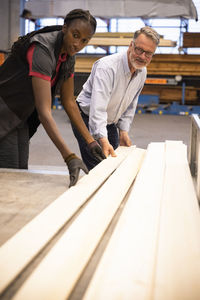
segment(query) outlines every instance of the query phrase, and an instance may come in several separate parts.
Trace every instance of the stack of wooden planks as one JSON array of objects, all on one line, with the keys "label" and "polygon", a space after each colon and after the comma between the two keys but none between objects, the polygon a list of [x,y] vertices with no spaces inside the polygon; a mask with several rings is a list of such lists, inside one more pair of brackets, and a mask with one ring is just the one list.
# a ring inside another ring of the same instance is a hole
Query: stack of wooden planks
[{"label": "stack of wooden planks", "polygon": [[[142,91],[142,94],[151,95],[158,95],[159,97],[159,103],[166,103],[177,102],[180,104],[182,103],[183,91],[182,87],[180,86],[157,85],[151,84],[152,85],[146,84],[145,85]],[[195,104],[199,104],[199,100],[200,87],[196,88],[191,86],[186,86],[185,90],[184,99],[185,104],[191,105]]]},{"label": "stack of wooden planks", "polygon": [[[1,299],[30,300],[89,299],[96,300],[115,299],[196,300],[200,299],[200,219],[199,208],[187,160],[187,150],[185,145],[178,141],[168,141],[161,143],[150,143],[146,151],[135,147],[118,147],[116,159],[110,157],[102,162],[87,175],[80,179],[76,186],[72,187],[45,209],[0,248],[0,285]],[[56,235],[60,237],[54,240]]]},{"label": "stack of wooden planks", "polygon": [[192,48],[196,47],[200,48],[200,33],[196,32],[198,33],[192,32],[184,32],[183,35],[183,48]]},{"label": "stack of wooden planks", "polygon": [[[133,38],[133,33],[125,32],[98,32],[97,34],[96,32],[89,42],[88,45],[99,46],[129,46],[131,41]],[[176,42],[174,41],[163,39],[161,36],[160,40],[159,47],[174,47],[176,46]]]},{"label": "stack of wooden planks", "polygon": [[[190,76],[200,76],[200,55],[188,55],[168,54],[156,54],[153,58],[147,69],[148,69],[148,75],[172,75],[177,76],[175,75]],[[76,60],[75,71],[78,72],[90,73],[92,66],[96,60],[103,57],[98,55],[89,55],[85,56],[77,55]]]}]

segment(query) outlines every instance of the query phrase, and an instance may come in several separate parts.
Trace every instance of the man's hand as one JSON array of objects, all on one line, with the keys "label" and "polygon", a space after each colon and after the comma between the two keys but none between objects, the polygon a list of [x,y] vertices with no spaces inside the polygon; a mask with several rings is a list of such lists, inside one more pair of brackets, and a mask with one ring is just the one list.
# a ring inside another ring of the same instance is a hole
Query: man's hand
[{"label": "man's hand", "polygon": [[80,171],[81,168],[87,175],[89,172],[87,168],[81,159],[80,159],[73,153],[72,152],[65,160],[65,161],[68,167],[70,176],[70,183],[69,188],[77,183]]},{"label": "man's hand", "polygon": [[103,152],[100,146],[97,141],[93,141],[92,143],[88,144],[88,147],[92,155],[100,162],[104,159],[106,158],[106,157]]},{"label": "man's hand", "polygon": [[119,140],[120,146],[125,146],[130,147],[132,144],[131,139],[130,139],[127,131],[120,130],[119,135]]},{"label": "man's hand", "polygon": [[107,158],[110,154],[112,157],[116,157],[117,156],[112,146],[109,142],[107,138],[103,137],[104,138],[100,138],[99,141],[101,145],[103,152]]}]

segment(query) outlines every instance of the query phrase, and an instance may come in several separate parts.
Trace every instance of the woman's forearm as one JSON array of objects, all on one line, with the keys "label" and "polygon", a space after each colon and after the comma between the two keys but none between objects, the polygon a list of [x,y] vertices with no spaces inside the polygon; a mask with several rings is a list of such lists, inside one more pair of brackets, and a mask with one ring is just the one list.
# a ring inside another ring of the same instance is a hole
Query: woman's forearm
[{"label": "woman's forearm", "polygon": [[94,141],[94,139],[90,133],[83,120],[80,113],[78,106],[75,101],[71,101],[68,105],[64,106],[65,110],[67,113],[70,119],[73,124],[77,129],[88,144]]},{"label": "woman's forearm", "polygon": [[72,153],[66,144],[59,131],[59,130],[51,113],[45,113],[45,115],[41,114],[39,114],[39,117],[40,121],[44,128],[46,132],[50,138],[61,154],[64,159],[66,159],[67,156]]}]

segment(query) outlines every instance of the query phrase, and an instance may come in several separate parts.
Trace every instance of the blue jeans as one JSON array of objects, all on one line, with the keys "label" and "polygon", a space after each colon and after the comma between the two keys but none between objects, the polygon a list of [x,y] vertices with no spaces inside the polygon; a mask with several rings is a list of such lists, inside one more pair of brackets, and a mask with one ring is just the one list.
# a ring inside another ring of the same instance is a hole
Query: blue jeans
[{"label": "blue jeans", "polygon": [[[80,151],[81,153],[82,159],[86,166],[87,166],[88,170],[90,170],[96,166],[99,162],[93,157],[89,150],[87,146],[87,144],[79,132],[75,127],[73,124],[71,124],[74,134],[78,142]],[[119,137],[118,130],[115,124],[109,124],[111,125],[107,125],[108,139],[110,143],[113,147],[115,149],[118,147],[119,143]],[[89,124],[88,126],[89,121],[89,117],[80,110],[81,115],[83,120],[89,130]]]}]

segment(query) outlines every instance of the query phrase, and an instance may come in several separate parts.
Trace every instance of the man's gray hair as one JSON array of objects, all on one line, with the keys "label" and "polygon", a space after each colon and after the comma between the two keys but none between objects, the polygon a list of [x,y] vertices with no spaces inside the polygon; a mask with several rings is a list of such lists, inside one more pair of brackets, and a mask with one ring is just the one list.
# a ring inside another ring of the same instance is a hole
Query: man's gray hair
[{"label": "man's gray hair", "polygon": [[154,41],[157,46],[158,46],[160,39],[160,35],[152,28],[148,26],[146,26],[134,32],[133,39],[134,40],[141,34],[147,35],[146,36]]}]

